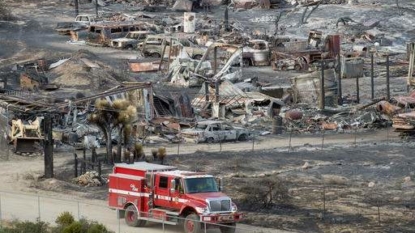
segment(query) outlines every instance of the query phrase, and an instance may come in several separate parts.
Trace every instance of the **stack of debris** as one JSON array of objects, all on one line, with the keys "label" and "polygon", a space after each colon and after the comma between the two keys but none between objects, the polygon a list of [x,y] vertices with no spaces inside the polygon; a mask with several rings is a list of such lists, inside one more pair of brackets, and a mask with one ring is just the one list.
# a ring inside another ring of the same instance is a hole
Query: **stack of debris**
[{"label": "stack of debris", "polygon": [[[414,109],[415,105],[415,91],[408,96],[399,96],[394,98],[393,101],[395,109],[394,113],[398,113],[392,117],[394,118],[392,119],[393,123],[392,127],[397,131],[402,133],[403,134],[411,134],[411,135],[415,133],[415,113]],[[390,111],[393,110],[391,107],[386,108]]]},{"label": "stack of debris", "polygon": [[113,71],[97,60],[96,56],[87,50],[80,50],[71,57],[67,59],[63,59],[50,65],[49,69],[50,69],[49,75],[54,78],[53,82],[64,87],[78,87],[82,86],[87,87],[94,87],[96,88],[106,86],[115,86],[118,82],[115,77],[119,77]]},{"label": "stack of debris", "polygon": [[74,182],[82,186],[88,187],[92,187],[101,186],[105,184],[105,181],[101,178],[97,172],[93,171],[89,172],[87,172],[84,174],[74,179]]},{"label": "stack of debris", "polygon": [[361,128],[379,128],[387,126],[390,119],[386,117],[375,108],[355,109],[351,108],[341,109],[334,109],[320,110],[303,106],[297,106],[296,108],[285,110],[283,109],[280,116],[284,117],[285,127],[294,131],[305,132],[312,132],[324,130],[347,130]]}]

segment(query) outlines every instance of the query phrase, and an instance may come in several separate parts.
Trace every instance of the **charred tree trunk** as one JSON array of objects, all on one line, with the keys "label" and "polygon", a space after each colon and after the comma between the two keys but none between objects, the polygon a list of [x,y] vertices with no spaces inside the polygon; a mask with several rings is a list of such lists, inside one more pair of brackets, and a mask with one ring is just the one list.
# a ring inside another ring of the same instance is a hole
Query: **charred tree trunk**
[{"label": "charred tree trunk", "polygon": [[395,0],[397,8],[398,8],[398,13],[399,15],[402,14],[401,11],[401,9],[399,5],[399,0]]},{"label": "charred tree trunk", "polygon": [[75,14],[75,16],[78,16],[79,12],[79,0],[74,0]]},{"label": "charred tree trunk", "polygon": [[310,17],[313,12],[320,6],[321,0],[317,5],[313,6],[313,7],[308,14],[307,14],[309,7],[307,6],[304,11],[301,18],[299,26],[300,25],[307,23],[307,21]]},{"label": "charred tree trunk", "polygon": [[107,163],[109,164],[113,164],[112,146],[111,129],[112,128],[108,125],[106,128],[105,133],[106,137],[106,141],[107,157]]},{"label": "charred tree trunk", "polygon": [[54,171],[53,160],[53,146],[52,125],[52,120],[50,114],[45,115],[45,130],[44,151],[44,156],[45,172],[44,177],[47,178],[53,178],[54,174],[53,169]]},{"label": "charred tree trunk", "polygon": [[121,162],[122,146],[123,138],[123,134],[124,126],[120,126],[118,129],[118,135],[119,137],[117,141],[117,152],[115,160],[116,163],[120,163]]}]

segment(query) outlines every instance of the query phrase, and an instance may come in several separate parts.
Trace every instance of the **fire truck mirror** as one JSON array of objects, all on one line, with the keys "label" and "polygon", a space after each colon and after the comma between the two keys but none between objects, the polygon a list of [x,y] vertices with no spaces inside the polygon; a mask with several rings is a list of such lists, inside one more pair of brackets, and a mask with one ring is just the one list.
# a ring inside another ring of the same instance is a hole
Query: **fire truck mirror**
[{"label": "fire truck mirror", "polygon": [[223,182],[222,178],[217,178],[218,188],[219,191],[222,191],[223,189]]},{"label": "fire truck mirror", "polygon": [[176,182],[173,178],[171,181],[170,190],[170,192],[173,193],[175,192]]}]

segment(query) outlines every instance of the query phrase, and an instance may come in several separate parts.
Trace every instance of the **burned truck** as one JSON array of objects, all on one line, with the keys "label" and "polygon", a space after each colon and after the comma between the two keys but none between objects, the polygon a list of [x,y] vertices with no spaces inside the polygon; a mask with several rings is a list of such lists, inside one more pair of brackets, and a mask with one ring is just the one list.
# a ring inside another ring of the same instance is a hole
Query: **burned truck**
[{"label": "burned truck", "polygon": [[248,140],[250,136],[250,132],[246,129],[238,127],[235,127],[226,122],[222,121],[217,121],[210,120],[206,121],[201,121],[197,123],[194,127],[189,129],[185,129],[181,132],[181,136],[188,141],[192,141],[196,143],[205,142],[209,143],[225,141],[230,140],[240,141],[244,141]]},{"label": "burned truck", "polygon": [[149,29],[147,25],[141,22],[131,21],[133,22],[103,22],[94,24],[90,26],[86,37],[86,44],[94,46],[110,46],[110,44],[113,39],[125,37],[129,32],[142,31],[148,31]]}]

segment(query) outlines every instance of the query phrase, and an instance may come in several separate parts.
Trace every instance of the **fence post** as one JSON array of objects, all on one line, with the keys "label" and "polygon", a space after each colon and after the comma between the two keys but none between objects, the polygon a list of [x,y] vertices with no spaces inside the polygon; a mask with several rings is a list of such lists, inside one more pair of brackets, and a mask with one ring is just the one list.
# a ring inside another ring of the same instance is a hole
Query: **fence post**
[{"label": "fence post", "polygon": [[293,150],[292,149],[292,128],[290,129],[289,144],[289,151]]},{"label": "fence post", "polygon": [[253,134],[252,147],[252,151],[254,151],[255,147],[254,149],[255,145],[255,134]]},{"label": "fence post", "polygon": [[207,231],[206,221],[205,223],[204,221],[204,233],[208,232]]},{"label": "fence post", "polygon": [[180,148],[181,138],[178,143],[177,150],[177,155],[180,155]]},{"label": "fence post", "polygon": [[324,145],[325,135],[325,131],[323,128],[322,133],[322,142],[321,149],[324,150]]},{"label": "fence post", "polygon": [[326,205],[326,187],[324,183],[323,190],[323,212],[322,216],[323,220],[325,219]]},{"label": "fence post", "polygon": [[92,156],[91,154],[92,160],[92,162],[95,163],[96,161],[97,154],[96,153],[96,148],[93,146],[91,150],[92,150]]},{"label": "fence post", "polygon": [[86,173],[86,160],[87,162],[86,155],[86,149],[84,146],[83,151],[83,155],[82,168],[83,172],[82,170],[82,174]]},{"label": "fence post", "polygon": [[38,196],[38,214],[39,218],[38,216],[40,222],[41,219],[41,215],[40,202],[40,196]]},{"label": "fence post", "polygon": [[222,149],[222,139],[220,139],[219,142],[220,146],[220,150],[219,150],[221,153]]},{"label": "fence post", "polygon": [[354,130],[354,146],[357,147],[357,125]]},{"label": "fence post", "polygon": [[[118,233],[121,233],[121,228],[120,230],[121,227],[120,216],[117,216],[118,220]],[[119,213],[119,212],[118,211],[118,213]]]},{"label": "fence post", "polygon": [[388,143],[389,145],[389,127],[387,127],[386,134],[387,145]]},{"label": "fence post", "polygon": [[2,216],[2,207],[1,194],[0,195],[0,224],[1,226]]},{"label": "fence post", "polygon": [[77,205],[78,215],[78,222],[80,219],[80,205],[79,201],[77,201]]},{"label": "fence post", "polygon": [[75,178],[78,177],[78,162],[77,155],[78,154],[74,153],[74,174]]},{"label": "fence post", "polygon": [[101,176],[102,171],[101,164],[101,160],[98,160],[98,176]]},{"label": "fence post", "polygon": [[378,225],[380,225],[381,224],[380,219],[380,206],[379,199],[377,205],[378,219]]}]

